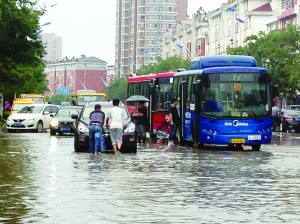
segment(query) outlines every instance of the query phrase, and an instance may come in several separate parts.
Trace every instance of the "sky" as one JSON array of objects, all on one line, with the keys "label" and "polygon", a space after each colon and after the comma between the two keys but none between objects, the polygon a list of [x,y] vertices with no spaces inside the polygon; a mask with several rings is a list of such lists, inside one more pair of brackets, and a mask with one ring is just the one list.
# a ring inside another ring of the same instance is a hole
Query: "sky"
[{"label": "sky", "polygon": [[[50,22],[52,23],[42,27],[43,33],[54,33],[62,38],[62,57],[73,58],[71,57],[79,58],[83,53],[87,57],[93,56],[105,61],[110,65],[114,65],[115,45],[115,26],[116,0],[39,0],[39,5],[45,5],[47,8],[47,12],[40,18],[40,25]],[[188,15],[190,16],[198,10],[200,6],[207,12],[219,8],[222,3],[226,3],[228,0],[188,0]]]}]

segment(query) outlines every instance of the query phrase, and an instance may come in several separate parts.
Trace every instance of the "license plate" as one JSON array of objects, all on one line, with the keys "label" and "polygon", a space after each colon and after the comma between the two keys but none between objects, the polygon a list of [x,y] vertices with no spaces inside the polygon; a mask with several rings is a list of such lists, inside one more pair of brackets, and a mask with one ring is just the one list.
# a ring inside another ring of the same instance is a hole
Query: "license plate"
[{"label": "license plate", "polygon": [[300,117],[299,117],[294,120],[296,121],[300,121]]},{"label": "license plate", "polygon": [[232,144],[237,143],[245,143],[245,139],[243,138],[233,138],[232,140],[231,138],[231,143],[234,143]]},{"label": "license plate", "polygon": [[261,135],[249,135],[248,138],[248,140],[261,140]]},{"label": "license plate", "polygon": [[68,127],[64,127],[66,128],[62,128],[59,130],[64,131],[70,131],[70,128]]},{"label": "license plate", "polygon": [[19,122],[15,123],[14,124],[15,127],[19,127],[23,125]]}]

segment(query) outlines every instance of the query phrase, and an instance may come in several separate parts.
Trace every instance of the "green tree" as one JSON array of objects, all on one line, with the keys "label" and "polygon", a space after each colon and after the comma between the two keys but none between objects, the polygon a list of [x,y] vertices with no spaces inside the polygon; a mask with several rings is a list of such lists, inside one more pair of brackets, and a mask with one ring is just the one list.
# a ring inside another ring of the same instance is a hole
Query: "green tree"
[{"label": "green tree", "polygon": [[120,79],[115,79],[111,86],[106,87],[105,92],[110,100],[117,98],[121,101],[124,102],[125,102],[126,98],[127,80],[128,79],[118,78]]},{"label": "green tree", "polygon": [[13,1],[3,0],[0,3],[0,81],[0,91],[4,93],[4,95],[11,95],[23,93],[41,93],[48,88],[44,73],[43,75],[44,67],[43,57],[45,50],[39,35],[37,31],[40,29],[39,20],[41,16],[45,13],[45,8],[37,8],[36,6],[38,1],[20,0]]},{"label": "green tree", "polygon": [[69,102],[71,105],[71,99],[72,99],[70,94],[54,94],[49,100],[48,102],[51,102],[53,104],[60,105],[62,101],[63,102]]},{"label": "green tree", "polygon": [[299,27],[292,25],[288,25],[285,30],[274,30],[267,33],[261,32],[256,35],[248,36],[245,40],[246,43],[245,47],[230,48],[226,49],[228,54],[245,55],[249,55],[254,57],[257,61],[259,66],[267,68],[269,72],[272,79],[272,83],[279,86],[281,92],[285,94],[295,94],[295,89],[300,89],[299,83],[300,77],[299,70],[300,54],[299,56],[300,48],[300,38]]},{"label": "green tree", "polygon": [[172,71],[176,71],[180,68],[184,68],[184,69],[188,70],[190,66],[190,61],[185,59],[183,59],[175,55],[175,56],[165,59],[157,58],[157,63],[146,65],[145,65],[136,72],[137,75],[144,75],[152,73],[156,73]]}]

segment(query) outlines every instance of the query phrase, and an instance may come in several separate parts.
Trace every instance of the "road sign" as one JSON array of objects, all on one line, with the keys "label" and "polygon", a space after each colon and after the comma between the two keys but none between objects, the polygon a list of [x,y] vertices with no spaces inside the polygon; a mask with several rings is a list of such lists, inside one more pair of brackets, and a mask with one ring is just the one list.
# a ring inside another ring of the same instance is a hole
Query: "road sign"
[{"label": "road sign", "polygon": [[63,87],[59,87],[58,89],[58,93],[61,94],[69,94],[69,88],[67,87],[61,86]]}]

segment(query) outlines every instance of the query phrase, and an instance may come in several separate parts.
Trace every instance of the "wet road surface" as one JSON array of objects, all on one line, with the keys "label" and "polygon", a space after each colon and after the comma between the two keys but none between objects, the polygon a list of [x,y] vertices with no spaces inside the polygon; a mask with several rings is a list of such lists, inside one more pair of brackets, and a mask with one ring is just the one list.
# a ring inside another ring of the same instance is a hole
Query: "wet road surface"
[{"label": "wet road surface", "polygon": [[188,147],[175,147],[171,149],[165,146],[157,146],[149,143],[138,147],[137,155],[123,154],[118,156],[103,154],[96,156],[85,153],[75,153],[73,149],[73,137],[52,136],[48,133],[19,133],[7,134],[5,138],[0,138],[0,223],[283,223],[300,223],[300,146],[300,135],[295,133],[285,133],[275,132],[273,138],[272,144],[262,146],[261,152],[243,151],[229,151],[225,148],[211,148],[204,150],[199,150]]}]

